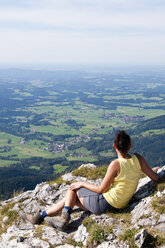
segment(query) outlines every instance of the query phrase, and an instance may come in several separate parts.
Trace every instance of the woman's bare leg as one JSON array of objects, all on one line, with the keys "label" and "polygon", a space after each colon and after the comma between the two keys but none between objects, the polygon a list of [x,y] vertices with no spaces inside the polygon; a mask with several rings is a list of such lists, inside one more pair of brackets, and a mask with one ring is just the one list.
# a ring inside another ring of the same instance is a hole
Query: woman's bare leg
[{"label": "woman's bare leg", "polygon": [[77,191],[68,190],[66,197],[65,204],[65,206],[68,206],[72,208],[76,205],[77,206],[82,209],[86,211],[88,211],[88,209],[86,209],[83,205],[83,198],[79,198],[78,193],[77,195]]},{"label": "woman's bare leg", "polygon": [[83,198],[78,198],[78,196],[75,204],[75,205],[79,207],[81,209],[85,211],[90,211],[84,207],[83,204]]},{"label": "woman's bare leg", "polygon": [[63,199],[57,203],[55,204],[46,211],[47,215],[52,217],[53,216],[54,216],[60,212],[63,208],[65,204],[65,198]]},{"label": "woman's bare leg", "polygon": [[48,216],[54,216],[60,212],[64,207],[65,206],[67,206],[73,208],[75,205],[82,209],[86,211],[88,211],[83,205],[83,198],[79,198],[76,191],[68,190],[66,195],[65,198],[60,201],[54,205],[46,211]]},{"label": "woman's bare leg", "polygon": [[[77,191],[68,190],[66,195],[65,198],[58,203],[54,205],[54,206],[47,210],[47,215],[50,217],[47,217],[46,221],[49,225],[62,231],[63,230],[65,229],[68,224],[70,220],[70,216],[71,210],[75,205],[86,211],[88,211],[83,205],[83,198],[79,198],[77,194]],[[71,209],[67,208],[66,208],[64,212],[63,210],[61,216],[54,218],[52,216],[56,215],[56,214],[65,207],[70,207]]]}]

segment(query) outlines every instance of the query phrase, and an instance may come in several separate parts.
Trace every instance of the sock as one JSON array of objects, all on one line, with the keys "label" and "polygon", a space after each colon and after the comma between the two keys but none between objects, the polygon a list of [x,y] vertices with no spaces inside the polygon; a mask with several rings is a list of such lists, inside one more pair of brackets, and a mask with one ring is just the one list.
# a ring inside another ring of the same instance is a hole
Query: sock
[{"label": "sock", "polygon": [[45,210],[41,212],[40,215],[43,219],[47,216],[47,212]]},{"label": "sock", "polygon": [[64,211],[65,211],[70,215],[72,211],[72,208],[67,206],[64,206]]}]

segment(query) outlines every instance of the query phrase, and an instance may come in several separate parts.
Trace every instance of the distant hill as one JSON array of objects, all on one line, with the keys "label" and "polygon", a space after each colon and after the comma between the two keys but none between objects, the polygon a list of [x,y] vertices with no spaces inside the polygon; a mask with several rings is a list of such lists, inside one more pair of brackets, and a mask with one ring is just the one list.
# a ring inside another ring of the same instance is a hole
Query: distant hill
[{"label": "distant hill", "polygon": [[[52,173],[52,166],[51,168],[52,161],[45,160],[41,160],[37,159],[25,160],[23,161],[22,165],[14,165],[10,167],[6,168],[0,168],[0,199],[6,199],[12,196],[14,191],[33,189],[37,183],[48,180],[53,177],[56,178],[58,175]],[[144,156],[147,161],[151,167],[158,166],[162,166],[165,162],[165,114],[148,120],[143,121],[138,124],[132,128],[126,130],[131,136],[133,145],[132,152],[137,152]],[[78,143],[77,146],[83,146],[89,149],[93,149],[95,153],[99,153],[99,151],[103,151],[112,147],[114,137],[114,133],[118,130],[114,130],[114,131],[108,134],[100,136],[100,140],[91,140],[84,144]],[[26,168],[26,162],[35,165],[35,160],[37,164],[39,163],[43,164],[42,169],[39,171],[33,170]],[[108,157],[100,156],[100,160],[98,160],[96,164],[98,165],[108,164],[115,157]],[[66,171],[70,171],[79,166],[81,164],[75,161],[75,163],[70,165]],[[24,169],[23,164],[25,164],[25,168]]]},{"label": "distant hill", "polygon": [[142,133],[150,130],[154,130],[165,129],[165,115],[162,115],[160,116],[146,120],[139,123],[136,127],[137,128],[134,128],[130,130],[130,134],[137,135],[142,134]]},{"label": "distant hill", "polygon": [[152,167],[156,165],[160,166],[165,163],[165,115],[163,115],[157,117],[140,122],[140,124],[129,130],[129,134],[132,136],[133,144],[133,151],[136,151],[135,150],[144,156],[148,162]]}]

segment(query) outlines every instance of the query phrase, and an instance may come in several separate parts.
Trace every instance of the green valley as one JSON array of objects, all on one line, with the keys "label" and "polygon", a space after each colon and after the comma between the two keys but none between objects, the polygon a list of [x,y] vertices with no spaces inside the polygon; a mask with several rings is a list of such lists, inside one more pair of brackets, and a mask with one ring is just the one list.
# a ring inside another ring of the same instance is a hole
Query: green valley
[{"label": "green valley", "polygon": [[[22,184],[19,185],[19,181],[23,178],[28,181],[35,179],[36,183],[56,177],[65,170],[69,171],[81,164],[90,162],[98,165],[108,164],[115,156],[112,146],[114,134],[116,130],[123,129],[127,131],[131,136],[133,140],[133,147],[132,151],[137,150],[144,155],[151,166],[160,165],[165,162],[164,156],[165,146],[165,75],[164,70],[135,70],[130,69],[123,72],[110,70],[96,71],[70,71],[44,71],[11,69],[9,70],[0,70],[0,184],[6,185],[6,182],[13,181],[12,187],[16,189],[27,188]],[[1,186],[0,196],[5,197]],[[14,183],[14,178],[17,178],[18,184]],[[24,169],[27,173],[22,173]]]}]

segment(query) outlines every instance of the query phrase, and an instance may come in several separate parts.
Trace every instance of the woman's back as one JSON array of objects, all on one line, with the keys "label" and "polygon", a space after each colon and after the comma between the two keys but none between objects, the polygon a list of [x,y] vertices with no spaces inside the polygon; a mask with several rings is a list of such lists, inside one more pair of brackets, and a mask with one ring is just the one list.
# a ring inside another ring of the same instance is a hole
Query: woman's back
[{"label": "woman's back", "polygon": [[125,159],[127,158],[118,158],[117,161],[119,162],[120,166],[120,173],[115,177],[113,182],[107,192],[103,194],[105,198],[108,202],[110,204],[114,207],[117,208],[122,208],[126,206],[132,197],[137,188],[138,182],[142,175],[141,166],[138,159],[136,155],[132,155],[131,158]]}]

